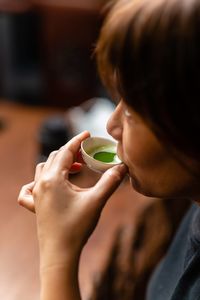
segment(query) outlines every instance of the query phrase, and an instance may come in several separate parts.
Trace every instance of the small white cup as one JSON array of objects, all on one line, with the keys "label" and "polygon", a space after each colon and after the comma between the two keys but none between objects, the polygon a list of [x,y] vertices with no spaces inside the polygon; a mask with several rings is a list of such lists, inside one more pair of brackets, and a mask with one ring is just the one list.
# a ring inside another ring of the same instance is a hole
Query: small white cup
[{"label": "small white cup", "polygon": [[102,173],[106,171],[108,169],[118,164],[122,163],[120,159],[117,156],[117,160],[114,162],[103,162],[96,159],[93,156],[96,149],[96,153],[98,153],[98,150],[102,151],[106,150],[107,147],[112,148],[112,151],[108,151],[116,153],[117,148],[117,144],[115,141],[107,139],[108,138],[98,137],[90,137],[86,139],[81,143],[81,149],[82,157],[88,167],[93,170],[93,171]]}]

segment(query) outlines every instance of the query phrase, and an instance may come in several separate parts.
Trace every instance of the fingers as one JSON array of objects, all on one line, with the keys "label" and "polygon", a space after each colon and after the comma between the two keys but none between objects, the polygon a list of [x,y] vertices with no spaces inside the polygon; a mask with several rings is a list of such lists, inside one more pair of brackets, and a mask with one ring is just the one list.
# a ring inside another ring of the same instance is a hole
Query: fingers
[{"label": "fingers", "polygon": [[91,135],[89,133],[88,131],[85,131],[80,134],[71,139],[71,140],[58,151],[57,152],[52,154],[52,155],[47,161],[47,162],[44,167],[44,170],[51,168],[51,170],[55,172],[59,172],[65,170],[68,174],[72,165],[76,159],[77,154],[80,148],[81,142]]},{"label": "fingers", "polygon": [[81,152],[81,150],[79,150],[79,152],[77,154],[76,158],[76,162],[78,162],[82,164],[85,164],[85,160],[84,162]]},{"label": "fingers", "polygon": [[34,180],[33,182],[30,183],[23,186],[20,192],[18,199],[18,204],[22,206],[30,211],[35,213],[35,207],[33,198],[32,193],[33,188],[35,184]]},{"label": "fingers", "polygon": [[70,174],[75,174],[81,171],[82,167],[82,164],[80,163],[76,162],[74,163],[73,163],[69,171]]},{"label": "fingers", "polygon": [[94,201],[97,200],[97,204],[101,206],[104,206],[108,199],[117,188],[125,176],[127,172],[127,168],[124,164],[120,164],[120,165],[115,166],[105,172],[97,183],[91,190],[94,195],[93,197]]},{"label": "fingers", "polygon": [[40,177],[40,176],[45,164],[45,162],[41,163],[39,163],[36,167],[34,179],[35,182],[37,182]]},{"label": "fingers", "polygon": [[49,154],[48,158],[44,164],[44,168],[42,169],[47,170],[51,167],[51,166],[54,160],[54,159],[56,156],[59,150],[55,150],[57,151],[53,151]]},{"label": "fingers", "polygon": [[47,171],[49,172],[51,168],[52,175],[53,174],[64,170],[67,174],[70,173],[79,172],[81,168],[81,164],[76,164],[72,166],[74,162],[75,162],[80,149],[81,142],[91,135],[88,131],[84,131],[73,138],[67,143],[58,150],[56,151],[51,152],[46,162],[38,164],[36,168],[35,179],[35,181],[37,181],[43,171]]}]

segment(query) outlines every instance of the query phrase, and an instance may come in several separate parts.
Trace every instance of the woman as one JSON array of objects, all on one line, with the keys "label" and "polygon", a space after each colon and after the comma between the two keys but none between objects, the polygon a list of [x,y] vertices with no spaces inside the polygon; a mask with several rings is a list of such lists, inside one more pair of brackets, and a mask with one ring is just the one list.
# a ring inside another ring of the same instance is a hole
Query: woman
[{"label": "woman", "polygon": [[124,164],[113,168],[105,173],[92,189],[82,189],[71,184],[67,179],[82,140],[89,136],[88,132],[81,133],[59,150],[51,154],[46,163],[37,166],[34,182],[23,187],[19,197],[19,203],[28,209],[36,212],[39,247],[40,247],[41,299],[68,299],[73,300],[81,299],[78,283],[78,270],[80,254],[88,238],[96,226],[101,212],[106,202],[128,171],[133,188],[144,195],[161,198],[173,198],[179,200],[186,197],[197,204],[193,204],[181,226],[167,256],[156,271],[150,283],[147,296],[147,300],[183,299],[200,300],[200,209],[198,205],[200,201],[200,168],[199,164],[200,146],[198,135],[200,127],[200,89],[200,0],[119,0],[113,5],[102,29],[96,50],[99,69],[103,81],[119,103],[107,125],[108,132],[118,141],[118,154]]}]

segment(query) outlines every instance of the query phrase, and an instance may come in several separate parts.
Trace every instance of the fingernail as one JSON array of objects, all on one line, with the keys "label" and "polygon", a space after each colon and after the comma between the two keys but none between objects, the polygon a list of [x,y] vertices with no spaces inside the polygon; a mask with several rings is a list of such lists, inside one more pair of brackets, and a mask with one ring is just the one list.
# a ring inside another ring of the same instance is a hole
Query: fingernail
[{"label": "fingernail", "polygon": [[123,174],[127,173],[128,169],[126,165],[122,163],[123,164],[119,164],[117,167],[119,172]]},{"label": "fingernail", "polygon": [[79,152],[77,154],[76,160],[77,162],[85,164],[85,161],[83,159],[82,154],[80,149]]}]

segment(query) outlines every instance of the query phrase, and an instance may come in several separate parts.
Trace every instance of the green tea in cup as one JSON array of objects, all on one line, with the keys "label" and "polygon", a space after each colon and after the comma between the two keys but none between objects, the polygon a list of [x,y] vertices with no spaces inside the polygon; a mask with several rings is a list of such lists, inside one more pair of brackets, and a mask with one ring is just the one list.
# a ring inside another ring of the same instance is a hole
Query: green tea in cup
[{"label": "green tea in cup", "polygon": [[116,153],[116,147],[111,146],[107,145],[109,146],[105,146],[99,147],[93,150],[92,152],[88,153],[91,156],[95,159],[104,163],[120,163],[120,159],[118,157]]},{"label": "green tea in cup", "polygon": [[97,172],[98,172],[102,173],[116,165],[122,163],[116,153],[117,149],[117,144],[115,141],[107,139],[108,138],[98,137],[89,137],[81,143],[81,149],[82,157],[85,162],[89,168]]}]

